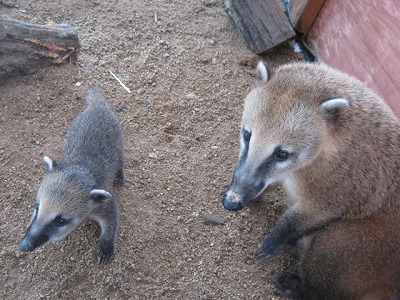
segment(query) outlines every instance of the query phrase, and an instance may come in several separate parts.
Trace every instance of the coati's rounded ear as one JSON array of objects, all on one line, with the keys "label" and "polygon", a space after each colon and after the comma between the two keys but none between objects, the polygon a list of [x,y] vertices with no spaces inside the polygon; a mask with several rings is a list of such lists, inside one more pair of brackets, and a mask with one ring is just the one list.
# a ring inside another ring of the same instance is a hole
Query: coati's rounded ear
[{"label": "coati's rounded ear", "polygon": [[102,202],[111,198],[111,194],[108,192],[104,190],[100,189],[94,189],[90,191],[90,198],[98,202]]},{"label": "coati's rounded ear", "polygon": [[267,82],[269,78],[269,71],[267,66],[265,62],[261,60],[260,60],[257,65],[256,70],[256,79],[258,84],[261,84]]},{"label": "coati's rounded ear", "polygon": [[323,112],[329,121],[334,121],[350,107],[350,103],[348,99],[342,98],[330,98],[332,99],[327,99],[322,102],[321,103],[319,107],[322,113]]},{"label": "coati's rounded ear", "polygon": [[43,161],[45,165],[47,171],[52,171],[54,167],[55,164],[53,162],[48,156],[44,156],[43,159]]}]

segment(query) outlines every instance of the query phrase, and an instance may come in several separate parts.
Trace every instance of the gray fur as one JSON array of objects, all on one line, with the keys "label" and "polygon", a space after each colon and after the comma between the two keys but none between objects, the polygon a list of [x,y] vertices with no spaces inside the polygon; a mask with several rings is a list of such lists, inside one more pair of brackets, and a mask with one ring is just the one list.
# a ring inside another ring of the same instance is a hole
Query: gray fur
[{"label": "gray fur", "polygon": [[97,221],[101,229],[98,257],[99,264],[107,263],[112,257],[114,253],[114,245],[118,224],[118,206],[114,187],[123,185],[125,178],[124,172],[125,158],[122,131],[117,118],[108,105],[102,90],[95,86],[88,89],[86,97],[86,105],[76,118],[68,131],[64,154],[59,163],[47,157],[43,158],[47,169],[37,195],[37,208],[34,212],[28,231],[19,246],[20,251],[29,252],[42,245],[64,238],[86,219],[92,219]]}]

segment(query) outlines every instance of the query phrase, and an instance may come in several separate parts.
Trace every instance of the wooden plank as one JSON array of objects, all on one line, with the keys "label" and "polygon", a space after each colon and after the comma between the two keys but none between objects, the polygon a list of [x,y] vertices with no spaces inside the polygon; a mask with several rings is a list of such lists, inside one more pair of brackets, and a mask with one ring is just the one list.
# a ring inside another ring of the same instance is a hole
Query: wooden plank
[{"label": "wooden plank", "polygon": [[370,0],[358,1],[336,0],[326,0],[310,32],[310,40],[317,56],[323,61],[358,78],[383,97],[395,113],[400,117],[400,79],[398,75],[400,68],[400,1],[386,0]]},{"label": "wooden plank", "polygon": [[59,65],[64,63],[75,62],[77,58],[77,53],[80,47],[77,33],[74,29],[64,24],[52,26],[35,25],[16,20],[0,18],[0,78],[34,73],[39,68],[51,65]]},{"label": "wooden plank", "polygon": [[257,54],[261,54],[270,50],[274,47],[294,37],[295,33],[283,10],[283,9],[278,0],[224,0],[224,4],[227,12],[233,22],[243,37],[250,50]]}]

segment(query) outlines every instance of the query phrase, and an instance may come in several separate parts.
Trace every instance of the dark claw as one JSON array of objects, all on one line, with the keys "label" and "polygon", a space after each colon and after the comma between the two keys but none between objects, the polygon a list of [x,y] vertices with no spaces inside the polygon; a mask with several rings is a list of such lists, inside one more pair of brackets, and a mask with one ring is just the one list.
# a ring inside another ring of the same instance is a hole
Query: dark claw
[{"label": "dark claw", "polygon": [[101,252],[101,250],[99,250],[97,257],[97,261],[99,265],[104,265],[108,263],[112,260],[113,256],[113,253],[109,253]]},{"label": "dark claw", "polygon": [[104,242],[100,245],[97,256],[97,261],[99,265],[104,265],[108,263],[113,259],[114,251],[114,245],[111,243],[104,243]]},{"label": "dark claw", "polygon": [[274,243],[271,239],[267,238],[266,238],[263,243],[261,247],[258,250],[256,254],[258,258],[259,257],[272,258],[276,256],[288,248],[288,245],[284,244],[278,244]]},{"label": "dark claw", "polygon": [[273,276],[272,281],[272,282],[275,286],[277,289],[277,294],[282,297],[287,298],[294,298],[296,299],[300,297],[302,293],[301,292],[301,282],[300,278],[297,274],[288,272],[286,273],[279,273]]},{"label": "dark claw", "polygon": [[116,175],[114,182],[114,186],[116,187],[120,187],[124,185],[126,181],[125,176],[124,170],[119,170]]}]

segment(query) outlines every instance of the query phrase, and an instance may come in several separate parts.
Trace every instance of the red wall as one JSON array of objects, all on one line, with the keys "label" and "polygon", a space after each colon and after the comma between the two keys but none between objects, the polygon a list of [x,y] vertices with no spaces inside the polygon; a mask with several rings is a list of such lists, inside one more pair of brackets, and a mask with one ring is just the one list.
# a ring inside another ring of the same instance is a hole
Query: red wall
[{"label": "red wall", "polygon": [[318,57],[323,61],[358,78],[383,97],[396,114],[400,118],[400,0],[326,0],[313,25],[309,36],[313,47]]}]

